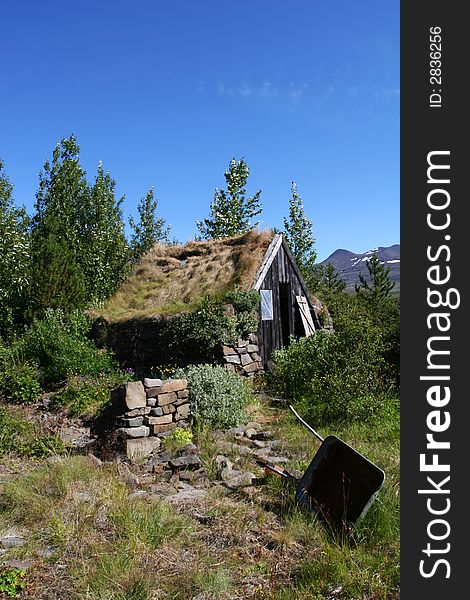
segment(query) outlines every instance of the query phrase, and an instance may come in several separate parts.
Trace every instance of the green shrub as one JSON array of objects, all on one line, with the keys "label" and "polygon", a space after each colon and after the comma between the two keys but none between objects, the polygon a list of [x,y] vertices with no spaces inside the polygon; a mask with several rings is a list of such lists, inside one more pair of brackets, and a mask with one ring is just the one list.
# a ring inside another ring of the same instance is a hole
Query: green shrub
[{"label": "green shrub", "polygon": [[270,382],[276,393],[292,399],[301,404],[303,410],[315,422],[362,420],[369,418],[381,408],[381,395],[388,389],[384,376],[383,340],[380,329],[367,320],[358,321],[352,320],[348,326],[332,334],[320,330],[315,335],[292,342],[289,347],[273,354],[275,370]]},{"label": "green shrub", "polygon": [[63,387],[53,394],[52,399],[52,407],[66,407],[71,415],[78,415],[84,417],[89,417],[95,414],[110,401],[110,392],[120,384],[130,379],[130,372],[121,372],[111,375],[102,372],[95,375],[85,375],[73,374],[68,377]]},{"label": "green shrub", "polygon": [[80,373],[84,375],[95,374],[102,372],[111,373],[117,371],[117,364],[111,355],[103,350],[98,350],[86,336],[89,326],[88,321],[78,313],[74,313],[70,316],[66,316],[60,311],[47,310],[43,320],[35,320],[20,340],[15,343],[21,350],[26,361],[36,362],[41,371],[43,385],[48,386],[65,381],[68,375],[74,373]]},{"label": "green shrub", "polygon": [[172,452],[177,452],[192,442],[193,438],[193,434],[190,430],[181,428],[177,428],[168,435],[163,439],[163,445],[165,450]]},{"label": "green shrub", "polygon": [[4,407],[0,407],[0,456],[10,453],[15,453],[22,456],[41,458],[63,453],[65,449],[60,439],[56,435],[41,432],[37,426],[29,422],[23,420],[13,415]]},{"label": "green shrub", "polygon": [[197,426],[206,426],[212,429],[230,427],[238,424],[245,419],[245,407],[252,398],[251,392],[243,379],[234,373],[228,371],[225,367],[217,365],[195,365],[176,371],[175,376],[187,379],[189,388],[192,414]]},{"label": "green shrub", "polygon": [[24,579],[26,574],[25,570],[14,567],[0,567],[0,591],[11,597],[17,596],[21,591],[25,589],[26,585]]},{"label": "green shrub", "polygon": [[34,403],[38,398],[42,390],[40,383],[41,374],[37,364],[30,361],[22,362],[15,360],[13,351],[8,356],[9,360],[5,361],[0,367],[0,392],[9,402],[18,403]]}]

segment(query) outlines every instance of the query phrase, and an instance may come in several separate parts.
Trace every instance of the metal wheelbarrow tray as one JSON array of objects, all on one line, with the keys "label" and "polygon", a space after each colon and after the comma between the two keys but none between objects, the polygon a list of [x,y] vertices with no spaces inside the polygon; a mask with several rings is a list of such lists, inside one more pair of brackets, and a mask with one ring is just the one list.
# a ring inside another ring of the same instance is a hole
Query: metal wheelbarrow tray
[{"label": "metal wheelbarrow tray", "polygon": [[333,434],[324,439],[299,416],[290,405],[290,408],[301,422],[321,441],[321,445],[302,477],[298,479],[283,468],[268,462],[261,462],[266,470],[289,479],[295,484],[297,502],[309,512],[315,512],[322,521],[337,531],[349,531],[357,520],[364,516],[376,498],[383,485],[385,477],[384,472],[365,457]]}]

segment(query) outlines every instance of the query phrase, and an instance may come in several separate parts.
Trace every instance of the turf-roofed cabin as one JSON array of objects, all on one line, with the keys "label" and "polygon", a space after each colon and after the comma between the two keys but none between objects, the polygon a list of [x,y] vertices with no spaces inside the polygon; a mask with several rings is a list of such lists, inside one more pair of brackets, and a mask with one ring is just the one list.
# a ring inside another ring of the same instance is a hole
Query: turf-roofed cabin
[{"label": "turf-roofed cabin", "polygon": [[[181,246],[156,245],[135,267],[133,272],[108,301],[100,315],[100,322],[106,333],[101,335],[104,342],[114,350],[121,361],[137,369],[170,363],[210,362],[211,357],[204,355],[204,348],[200,347],[194,356],[178,357],[175,348],[185,340],[171,339],[172,320],[186,314],[197,313],[208,299],[224,303],[231,292],[257,290],[255,314],[250,337],[246,331],[244,337],[258,346],[260,367],[265,368],[273,351],[288,345],[291,336],[299,337],[312,334],[321,326],[316,311],[295,261],[282,234],[263,231],[253,231],[243,235],[211,241],[193,241]],[[167,331],[166,337],[160,332],[164,323]],[[226,306],[224,315],[231,315],[230,306]],[[182,337],[177,327],[174,337]],[[202,336],[200,346],[205,346]]]}]

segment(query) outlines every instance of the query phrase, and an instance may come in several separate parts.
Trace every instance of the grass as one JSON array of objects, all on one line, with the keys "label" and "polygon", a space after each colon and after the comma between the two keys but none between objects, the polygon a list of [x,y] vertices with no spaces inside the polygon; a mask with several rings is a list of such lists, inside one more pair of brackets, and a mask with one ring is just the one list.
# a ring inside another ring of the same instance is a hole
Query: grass
[{"label": "grass", "polygon": [[249,289],[253,283],[256,272],[272,239],[272,233],[254,231],[242,236],[203,242],[189,242],[183,246],[169,246],[157,245],[143,257],[130,276],[107,302],[99,315],[111,321],[116,321],[160,315],[168,316],[197,309],[205,296],[222,295],[237,285]]},{"label": "grass", "polygon": [[[257,600],[337,599],[342,600],[392,600],[399,598],[399,440],[397,414],[385,410],[382,416],[367,424],[354,424],[319,432],[325,436],[333,432],[386,471],[386,482],[377,500],[346,542],[330,536],[315,518],[299,509],[292,488],[282,479],[267,475],[251,490],[231,492],[220,486],[212,487],[205,504],[176,509],[154,497],[133,497],[112,464],[96,467],[83,456],[65,457],[45,462],[31,472],[6,481],[0,488],[0,532],[23,531],[30,537],[26,546],[9,550],[9,558],[34,558],[34,568],[28,571],[26,578],[30,596],[48,600],[61,596],[76,600],[196,600],[250,598]],[[284,446],[275,452],[289,457],[288,469],[303,472],[320,444],[285,408],[274,407],[262,399],[251,418],[265,423]],[[216,478],[214,460],[218,452],[217,435],[202,429],[197,438],[208,475]],[[40,557],[40,548],[53,547],[53,555],[46,559]],[[256,468],[245,456],[235,467]]]}]

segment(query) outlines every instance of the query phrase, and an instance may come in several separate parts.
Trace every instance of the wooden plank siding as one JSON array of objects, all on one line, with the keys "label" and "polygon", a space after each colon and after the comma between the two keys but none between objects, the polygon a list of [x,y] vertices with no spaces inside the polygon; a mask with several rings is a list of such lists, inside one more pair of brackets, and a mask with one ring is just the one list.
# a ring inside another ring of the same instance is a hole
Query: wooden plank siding
[{"label": "wooden plank siding", "polygon": [[290,335],[300,335],[304,330],[299,310],[296,304],[296,296],[304,296],[308,299],[308,303],[312,313],[312,317],[317,329],[319,325],[318,320],[308,295],[308,292],[294,263],[291,254],[283,240],[262,280],[257,282],[256,289],[272,289],[273,299],[273,320],[260,321],[257,334],[259,339],[260,353],[264,365],[266,365],[273,351],[283,347],[283,343],[279,284],[290,284],[290,294],[288,322],[289,331]]}]

